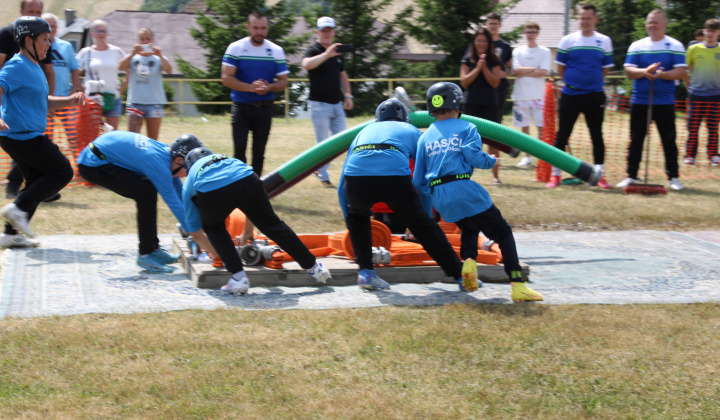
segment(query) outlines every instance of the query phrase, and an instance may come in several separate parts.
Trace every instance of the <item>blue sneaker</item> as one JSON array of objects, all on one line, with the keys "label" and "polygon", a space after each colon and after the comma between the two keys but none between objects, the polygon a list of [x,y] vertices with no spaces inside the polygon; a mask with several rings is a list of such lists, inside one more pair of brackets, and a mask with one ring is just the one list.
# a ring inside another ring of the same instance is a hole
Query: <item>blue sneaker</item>
[{"label": "blue sneaker", "polygon": [[[458,284],[460,293],[461,292],[468,292],[468,290],[464,287],[463,282],[463,277],[461,277],[456,280]],[[478,284],[478,288],[482,288],[484,284],[480,279],[477,279]]]},{"label": "blue sneaker", "polygon": [[358,280],[358,286],[362,289],[370,291],[385,290],[389,290],[390,286],[387,282],[378,277],[374,270],[363,269],[359,271]]},{"label": "blue sneaker", "polygon": [[137,259],[137,264],[142,268],[148,271],[156,273],[169,273],[173,272],[173,268],[166,265],[155,258],[152,253],[143,257],[139,255]]},{"label": "blue sneaker", "polygon": [[177,262],[180,258],[180,254],[171,254],[165,251],[161,248],[158,248],[157,250],[150,254],[158,261],[164,264],[169,264]]}]

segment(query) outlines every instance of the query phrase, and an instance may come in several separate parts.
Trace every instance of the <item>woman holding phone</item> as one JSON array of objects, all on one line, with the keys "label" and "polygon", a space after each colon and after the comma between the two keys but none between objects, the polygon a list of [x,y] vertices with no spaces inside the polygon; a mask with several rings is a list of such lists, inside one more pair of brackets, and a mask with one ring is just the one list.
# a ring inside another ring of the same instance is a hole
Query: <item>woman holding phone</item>
[{"label": "woman holding phone", "polygon": [[138,41],[133,47],[132,52],[119,62],[119,70],[127,72],[129,81],[126,108],[126,114],[128,121],[128,131],[140,133],[144,121],[146,121],[147,137],[157,140],[159,135],[161,120],[164,115],[163,109],[167,101],[163,83],[162,72],[169,73],[173,70],[171,65],[162,54],[160,47],[154,45],[154,35],[150,29],[143,28],[138,31]]}]

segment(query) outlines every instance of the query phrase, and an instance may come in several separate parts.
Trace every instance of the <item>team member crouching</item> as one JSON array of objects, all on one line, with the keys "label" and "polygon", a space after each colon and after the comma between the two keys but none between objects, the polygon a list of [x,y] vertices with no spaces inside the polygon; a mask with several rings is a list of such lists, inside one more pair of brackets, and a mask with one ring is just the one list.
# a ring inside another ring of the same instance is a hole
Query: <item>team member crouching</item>
[{"label": "team member crouching", "polygon": [[[356,261],[359,266],[358,286],[367,290],[387,290],[390,286],[376,274],[372,264],[372,250],[370,221],[371,207],[377,202],[385,202],[398,218],[403,221],[432,258],[439,264],[447,275],[457,280],[462,288],[461,270],[463,265],[440,228],[423,210],[421,199],[412,184],[409,160],[415,157],[418,139],[423,132],[408,123],[409,117],[407,109],[399,100],[391,99],[380,104],[376,111],[376,122],[363,129],[352,142],[341,175],[338,191],[340,204],[345,216]],[[427,195],[424,200],[429,202]]]},{"label": "team member crouching", "polygon": [[480,231],[498,244],[502,252],[505,272],[511,280],[513,301],[543,301],[542,295],[528,288],[522,280],[522,274],[512,230],[495,205],[487,191],[471,179],[473,168],[490,169],[498,163],[496,158],[481,151],[482,142],[474,124],[459,119],[462,102],[462,91],[457,85],[447,82],[433,84],[428,90],[426,96],[428,111],[437,119],[420,138],[418,144],[413,183],[421,193],[430,193],[433,208],[439,211],[445,221],[456,223],[461,230],[461,256],[465,263],[464,272],[469,265],[476,270],[477,244]]},{"label": "team member crouching", "polygon": [[191,232],[196,242],[204,249],[213,254],[215,253],[201,229],[188,230],[182,201],[182,183],[179,178],[185,175],[184,159],[190,150],[202,146],[201,142],[193,135],[185,134],[177,138],[169,147],[165,144],[136,133],[121,131],[113,131],[104,134],[88,145],[80,154],[77,161],[80,175],[89,182],[99,185],[136,202],[139,245],[138,266],[152,272],[172,272],[173,268],[166,265],[177,261],[181,255],[168,253],[160,248],[157,233],[157,192],[161,195],[173,214],[187,232]]},{"label": "team member crouching", "polygon": [[22,16],[13,23],[13,35],[21,51],[4,64],[0,73],[0,146],[17,164],[25,180],[25,186],[13,203],[4,206],[0,213],[8,222],[0,239],[0,248],[17,247],[35,247],[39,244],[28,224],[39,203],[55,195],[70,182],[73,176],[73,170],[68,160],[54,143],[43,132],[47,129],[47,110],[83,104],[83,96],[79,93],[66,97],[49,96],[49,88],[46,77],[38,63],[45,58],[51,44],[49,36],[51,29],[47,21],[37,16]]},{"label": "team member crouching", "polygon": [[290,255],[320,283],[325,283],[332,275],[312,254],[292,230],[276,214],[270,203],[262,183],[251,167],[239,160],[222,155],[212,153],[209,149],[202,147],[193,150],[187,154],[185,161],[187,175],[183,188],[182,195],[187,224],[190,230],[197,230],[203,228],[226,268],[232,275],[227,284],[221,287],[221,291],[228,293],[245,294],[249,288],[249,281],[230,235],[226,229],[225,220],[235,208],[242,211],[251,223],[246,223],[242,237],[251,237],[253,225]]}]

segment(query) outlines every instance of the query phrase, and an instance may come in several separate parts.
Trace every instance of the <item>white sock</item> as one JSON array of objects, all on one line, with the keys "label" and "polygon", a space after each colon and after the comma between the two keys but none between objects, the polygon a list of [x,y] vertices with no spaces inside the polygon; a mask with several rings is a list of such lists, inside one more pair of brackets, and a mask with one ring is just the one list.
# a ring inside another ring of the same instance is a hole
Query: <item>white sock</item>
[{"label": "white sock", "polygon": [[552,167],[552,175],[555,176],[559,176],[561,175],[561,171],[560,169],[556,167]]}]

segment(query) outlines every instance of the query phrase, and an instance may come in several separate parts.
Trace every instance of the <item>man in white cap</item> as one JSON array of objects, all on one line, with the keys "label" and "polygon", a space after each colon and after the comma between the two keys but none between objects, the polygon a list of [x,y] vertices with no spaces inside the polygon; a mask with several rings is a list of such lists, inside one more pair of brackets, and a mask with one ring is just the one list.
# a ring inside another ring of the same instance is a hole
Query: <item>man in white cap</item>
[{"label": "man in white cap", "polygon": [[[310,81],[310,90],[308,102],[308,106],[316,137],[316,143],[320,143],[329,137],[346,129],[345,110],[351,110],[354,104],[348,77],[344,67],[344,60],[341,52],[335,51],[341,43],[333,43],[336,32],[336,25],[334,19],[325,16],[318,19],[317,24],[317,41],[306,50],[302,62],[302,66],[308,73]],[[319,168],[315,175],[324,187],[334,187],[330,181],[328,170],[329,163]]]}]

